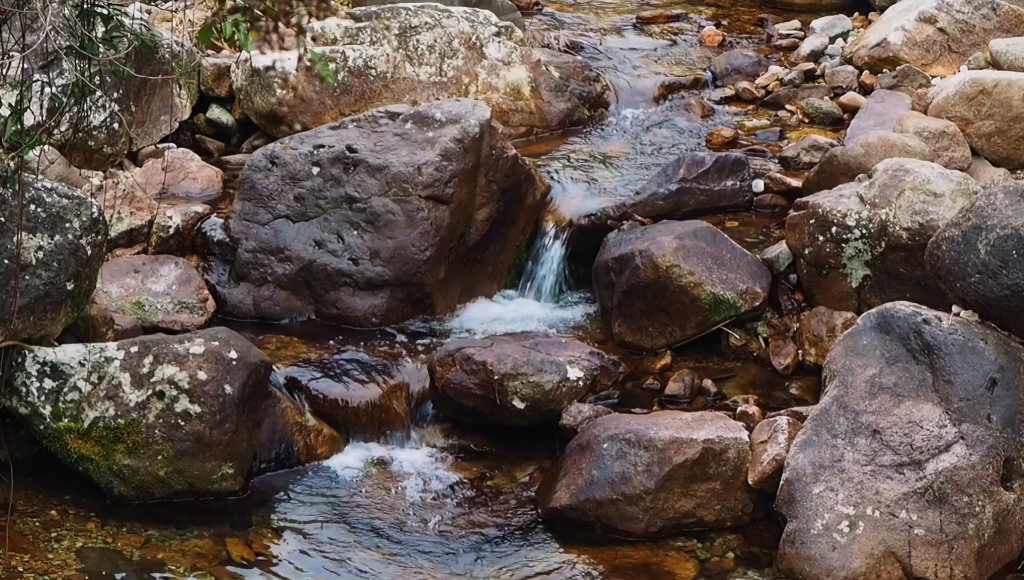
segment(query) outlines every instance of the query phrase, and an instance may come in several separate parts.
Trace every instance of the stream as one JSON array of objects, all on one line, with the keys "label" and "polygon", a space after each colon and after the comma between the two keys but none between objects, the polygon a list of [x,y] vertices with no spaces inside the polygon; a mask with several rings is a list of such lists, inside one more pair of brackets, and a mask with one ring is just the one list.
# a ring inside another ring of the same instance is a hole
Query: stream
[{"label": "stream", "polygon": [[[230,501],[130,506],[107,505],[99,494],[85,494],[59,472],[19,474],[20,518],[50,532],[51,546],[34,544],[56,567],[75,558],[81,563],[77,578],[429,579],[474,578],[498,580],[557,579],[652,580],[774,578],[772,546],[777,545],[779,527],[767,519],[746,529],[693,534],[655,542],[629,542],[547,527],[536,515],[533,492],[564,444],[556,430],[492,433],[459,429],[436,416],[424,394],[428,384],[425,360],[446,338],[521,332],[566,332],[611,351],[601,332],[592,295],[574,282],[568,268],[570,237],[565,222],[627,196],[663,165],[682,152],[702,150],[708,129],[755,113],[744,106],[716,106],[714,116],[702,120],[686,110],[680,97],[656,104],[657,84],[669,77],[702,73],[721,48],[700,47],[695,21],[637,27],[634,14],[651,8],[678,8],[720,25],[735,47],[764,47],[764,30],[754,22],[765,9],[748,0],[686,4],[638,0],[562,0],[527,20],[530,28],[591,39],[577,53],[596,67],[612,86],[615,101],[606,122],[569,134],[517,144],[553,185],[549,218],[539,230],[521,280],[492,298],[477,299],[443,320],[419,320],[394,328],[359,331],[314,322],[283,325],[218,322],[242,332],[287,372],[316,373],[321,388],[339,391],[366,411],[343,452],[320,464],[259,478],[246,498]],[[697,342],[685,355],[691,365],[724,377],[720,384],[725,394],[790,393],[772,405],[806,404],[805,394],[779,375],[747,361],[722,360],[714,345]],[[705,217],[750,251],[758,251],[781,238],[776,215],[741,213]],[[614,405],[635,412],[649,412],[655,397],[626,389]],[[744,134],[739,147],[755,145],[777,150],[777,143]],[[397,404],[381,404],[381,391],[407,389]],[[238,538],[253,549],[254,561],[238,555]],[[11,578],[65,577],[15,572]],[[779,21],[808,15],[780,13]],[[628,363],[637,360],[627,353],[615,352]]]}]

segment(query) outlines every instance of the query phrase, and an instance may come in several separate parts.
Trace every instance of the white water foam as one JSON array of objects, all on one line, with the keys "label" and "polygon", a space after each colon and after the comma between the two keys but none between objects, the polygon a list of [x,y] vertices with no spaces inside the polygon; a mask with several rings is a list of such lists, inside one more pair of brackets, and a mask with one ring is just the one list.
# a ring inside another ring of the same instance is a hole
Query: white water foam
[{"label": "white water foam", "polygon": [[467,304],[447,320],[447,326],[454,335],[479,337],[526,332],[546,333],[552,334],[568,330],[595,310],[595,305],[581,300],[579,296],[565,296],[557,303],[540,302],[529,298],[521,297],[516,291],[504,290],[492,298],[479,298]]},{"label": "white water foam", "polygon": [[383,463],[390,472],[399,479],[399,484],[410,502],[421,501],[439,498],[449,492],[450,487],[463,479],[449,468],[450,457],[436,449],[423,446],[403,447],[370,442],[370,443],[355,442],[350,444],[340,453],[325,461],[325,465],[332,468],[343,479],[351,481],[359,481],[373,463]]}]

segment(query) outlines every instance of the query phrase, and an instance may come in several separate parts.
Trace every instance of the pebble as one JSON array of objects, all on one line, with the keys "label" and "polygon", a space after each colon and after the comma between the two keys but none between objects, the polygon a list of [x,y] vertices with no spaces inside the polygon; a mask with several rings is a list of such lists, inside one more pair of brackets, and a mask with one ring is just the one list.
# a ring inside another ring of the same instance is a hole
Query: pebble
[{"label": "pebble", "polygon": [[755,101],[764,97],[764,91],[758,88],[752,83],[748,81],[741,81],[735,85],[736,95],[741,99],[747,101]]},{"label": "pebble", "polygon": [[802,26],[799,20],[795,19],[777,24],[774,25],[775,32],[780,33],[786,31],[798,30],[802,30]]},{"label": "pebble", "polygon": [[737,142],[739,138],[739,132],[735,129],[728,127],[717,127],[708,132],[706,139],[706,143],[708,147],[715,148],[720,148]]},{"label": "pebble", "polygon": [[699,37],[700,43],[705,46],[718,46],[725,40],[726,35],[715,27],[713,26],[707,26],[701,30]]},{"label": "pebble", "polygon": [[867,99],[861,94],[854,92],[848,92],[840,96],[836,101],[836,103],[844,113],[850,114],[854,114],[862,108],[866,102]]}]

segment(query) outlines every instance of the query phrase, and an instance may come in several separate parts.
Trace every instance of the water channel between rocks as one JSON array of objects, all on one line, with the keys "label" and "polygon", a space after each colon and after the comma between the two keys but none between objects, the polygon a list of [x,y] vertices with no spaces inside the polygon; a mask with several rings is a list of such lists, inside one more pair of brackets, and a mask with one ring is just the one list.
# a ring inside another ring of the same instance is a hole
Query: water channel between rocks
[{"label": "water channel between rocks", "polygon": [[[657,542],[627,542],[578,535],[545,526],[537,516],[532,494],[541,476],[555,461],[561,445],[556,432],[482,433],[458,429],[437,420],[423,394],[428,382],[424,360],[445,338],[529,331],[568,332],[603,348],[592,296],[585,290],[574,290],[565,266],[571,241],[561,223],[631,193],[665,163],[682,152],[703,149],[706,130],[750,113],[745,109],[717,106],[713,118],[699,119],[674,100],[658,105],[654,100],[657,84],[666,77],[703,72],[720,49],[699,46],[694,22],[637,28],[633,15],[647,8],[677,7],[718,22],[738,45],[763,46],[763,30],[753,24],[762,9],[749,1],[696,4],[581,0],[549,3],[544,12],[529,19],[530,27],[600,39],[599,45],[579,51],[609,80],[617,99],[606,122],[558,138],[520,144],[521,152],[535,161],[552,185],[552,218],[539,233],[520,283],[492,298],[475,300],[445,320],[422,320],[395,328],[359,332],[321,324],[257,325],[226,323],[250,338],[287,372],[301,373],[369,408],[343,452],[318,465],[259,478],[247,498],[231,501],[113,507],[71,488],[63,479],[24,473],[19,480],[23,518],[54,543],[42,544],[31,533],[32,549],[46,551],[56,567],[77,557],[83,578],[350,578],[615,579],[770,578],[778,529],[769,523],[738,530],[684,536]],[[698,344],[687,363],[721,379],[727,395],[779,391],[781,377],[753,364],[722,361]],[[775,217],[747,213],[705,217],[752,252],[779,240]],[[654,399],[626,392],[616,404],[627,411],[649,409]],[[253,549],[256,561],[245,566],[231,561],[238,548],[237,538]],[[379,393],[396,385],[409,391],[395,402]]]}]

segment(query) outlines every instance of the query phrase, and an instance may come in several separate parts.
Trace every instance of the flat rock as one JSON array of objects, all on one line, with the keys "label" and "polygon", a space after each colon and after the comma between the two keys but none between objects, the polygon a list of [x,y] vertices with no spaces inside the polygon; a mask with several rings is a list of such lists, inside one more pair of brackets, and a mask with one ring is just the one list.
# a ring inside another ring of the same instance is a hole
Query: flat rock
[{"label": "flat rock", "polygon": [[846,132],[845,144],[850,144],[860,137],[874,131],[892,131],[902,114],[912,109],[912,99],[907,95],[894,91],[878,89],[871,94],[852,120]]},{"label": "flat rock", "polygon": [[976,152],[996,165],[1012,169],[1024,168],[1024,107],[1019,107],[1019,99],[1024,89],[1024,73],[1003,71],[981,70],[962,73],[943,79],[933,91],[933,98],[927,115],[952,121],[960,128],[970,145]]},{"label": "flat rock", "polygon": [[820,34],[828,37],[830,42],[834,42],[841,38],[845,40],[853,29],[852,20],[847,16],[843,14],[834,14],[836,15],[824,16],[811,21],[808,28],[811,35],[816,35]]},{"label": "flat rock", "polygon": [[774,92],[761,101],[761,105],[765,107],[780,109],[784,108],[788,105],[793,105],[808,98],[830,98],[833,94],[832,90],[827,85],[819,84],[808,84],[803,86],[793,87],[786,87]]},{"label": "flat rock", "polygon": [[808,37],[804,39],[796,50],[789,56],[787,60],[790,65],[797,65],[803,63],[815,62],[823,56],[829,45],[829,39],[827,35],[821,34],[817,34]]},{"label": "flat rock", "polygon": [[734,49],[721,54],[714,59],[710,68],[718,86],[730,86],[742,81],[753,81],[767,71],[769,64],[767,60],[752,50],[746,49]]}]

